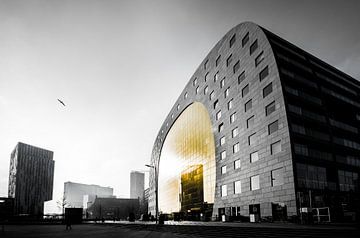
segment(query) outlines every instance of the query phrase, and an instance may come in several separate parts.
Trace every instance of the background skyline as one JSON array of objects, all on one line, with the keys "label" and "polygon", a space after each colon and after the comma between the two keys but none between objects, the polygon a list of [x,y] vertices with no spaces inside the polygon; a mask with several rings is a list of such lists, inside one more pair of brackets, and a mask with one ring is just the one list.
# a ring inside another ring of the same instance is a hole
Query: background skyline
[{"label": "background skyline", "polygon": [[[353,77],[360,80],[360,34],[358,30],[360,5],[359,1],[247,1],[159,1],[8,1],[0,0],[0,188],[0,196],[7,196],[10,154],[18,141],[54,151],[55,168],[53,202],[48,203],[46,211],[56,211],[56,202],[62,195],[64,182],[68,181],[112,187],[117,197],[129,197],[130,170],[146,170],[145,163],[149,163],[153,144],[160,128],[169,111],[196,69],[208,53],[227,31],[241,22],[251,21],[267,29]],[[64,100],[65,107],[58,103],[57,98]]]}]

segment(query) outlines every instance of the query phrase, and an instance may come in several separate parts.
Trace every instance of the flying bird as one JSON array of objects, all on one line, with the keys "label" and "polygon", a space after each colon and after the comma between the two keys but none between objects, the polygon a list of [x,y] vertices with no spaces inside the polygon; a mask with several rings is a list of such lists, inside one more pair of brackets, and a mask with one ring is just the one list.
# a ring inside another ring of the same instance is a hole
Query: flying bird
[{"label": "flying bird", "polygon": [[64,102],[59,99],[56,99],[64,106],[66,106]]}]

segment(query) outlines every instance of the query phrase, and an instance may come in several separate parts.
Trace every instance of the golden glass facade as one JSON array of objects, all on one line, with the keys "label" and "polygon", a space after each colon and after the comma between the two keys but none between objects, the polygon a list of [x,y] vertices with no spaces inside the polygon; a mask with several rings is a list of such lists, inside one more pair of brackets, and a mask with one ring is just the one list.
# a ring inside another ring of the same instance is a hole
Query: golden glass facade
[{"label": "golden glass facade", "polygon": [[[159,173],[159,212],[170,214],[173,212],[180,212],[181,208],[192,209],[197,209],[204,203],[210,204],[214,203],[216,173],[215,166],[215,143],[210,118],[207,110],[203,104],[196,102],[186,108],[177,119],[170,130],[164,142],[160,156]],[[191,199],[193,198],[194,207],[191,207]],[[192,181],[185,181],[190,178]]]}]

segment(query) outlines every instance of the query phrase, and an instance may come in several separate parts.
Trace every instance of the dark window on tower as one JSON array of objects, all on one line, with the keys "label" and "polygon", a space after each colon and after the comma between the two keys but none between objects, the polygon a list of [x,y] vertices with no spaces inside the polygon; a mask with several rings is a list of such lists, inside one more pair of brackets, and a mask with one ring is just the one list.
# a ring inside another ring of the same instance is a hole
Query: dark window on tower
[{"label": "dark window on tower", "polygon": [[242,47],[244,47],[249,40],[249,33],[248,31],[244,37],[243,36],[242,43]]},{"label": "dark window on tower", "polygon": [[273,133],[278,130],[278,122],[276,119],[276,121],[268,125],[268,127],[269,135]]},{"label": "dark window on tower", "polygon": [[231,55],[227,58],[227,62],[225,63],[227,63],[227,67],[231,64],[232,60],[232,55]]},{"label": "dark window on tower", "polygon": [[245,71],[244,71],[239,75],[238,80],[238,84],[240,84],[244,79],[245,81]]},{"label": "dark window on tower", "polygon": [[257,66],[264,60],[264,56],[263,51],[255,58],[255,66]]},{"label": "dark window on tower", "polygon": [[239,70],[240,66],[240,62],[238,60],[233,67],[233,73],[235,73]]},{"label": "dark window on tower", "polygon": [[263,90],[263,96],[264,98],[270,94],[273,90],[272,86],[272,82],[268,84]]},{"label": "dark window on tower", "polygon": [[209,60],[207,60],[204,64],[204,69],[207,69],[208,67]]},{"label": "dark window on tower", "polygon": [[245,103],[245,112],[246,112],[252,108],[252,99],[251,99]]},{"label": "dark window on tower", "polygon": [[230,48],[233,46],[236,41],[236,34],[234,34],[230,40]]},{"label": "dark window on tower", "polygon": [[247,84],[242,90],[242,97],[246,96],[249,92],[249,84]]},{"label": "dark window on tower", "polygon": [[267,65],[259,74],[259,77],[260,81],[261,81],[269,75],[269,70]]},{"label": "dark window on tower", "polygon": [[253,126],[254,122],[254,115],[252,116],[251,117],[247,119],[247,123],[245,124],[247,124],[247,128],[249,128]]},{"label": "dark window on tower", "polygon": [[275,111],[275,101],[272,102],[265,107],[266,115],[267,116],[271,114],[271,113]]},{"label": "dark window on tower", "polygon": [[258,42],[259,41],[255,40],[250,47],[250,55],[252,55],[254,51],[258,48]]},{"label": "dark window on tower", "polygon": [[216,62],[216,66],[218,66],[220,64],[221,60],[221,56],[220,54],[217,58],[215,64]]}]

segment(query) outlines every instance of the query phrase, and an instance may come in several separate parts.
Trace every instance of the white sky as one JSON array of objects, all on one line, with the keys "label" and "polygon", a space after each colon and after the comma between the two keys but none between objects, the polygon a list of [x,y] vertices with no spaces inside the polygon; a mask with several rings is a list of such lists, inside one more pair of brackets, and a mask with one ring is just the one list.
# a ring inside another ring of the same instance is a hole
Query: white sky
[{"label": "white sky", "polygon": [[[168,112],[199,64],[220,38],[234,26],[244,21],[253,21],[358,79],[360,78],[360,1],[288,1],[195,1],[180,0],[108,1],[8,1],[0,0],[0,196],[7,196],[10,153],[19,141],[54,151],[55,168],[54,187],[54,201],[58,200],[63,192],[63,183],[69,181],[113,187],[117,197],[129,197],[130,170],[145,170],[144,164],[149,162],[153,143],[160,127]],[[49,202],[46,212],[56,211],[55,202]],[[63,107],[56,101],[61,98],[67,106]]]}]

